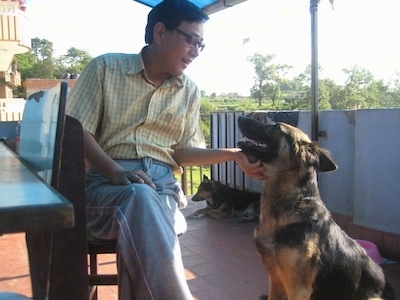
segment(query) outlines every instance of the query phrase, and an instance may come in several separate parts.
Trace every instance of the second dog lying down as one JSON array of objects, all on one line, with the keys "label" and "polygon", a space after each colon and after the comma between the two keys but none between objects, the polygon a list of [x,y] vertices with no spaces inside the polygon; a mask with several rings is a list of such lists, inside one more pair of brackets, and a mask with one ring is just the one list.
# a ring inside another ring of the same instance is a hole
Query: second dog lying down
[{"label": "second dog lying down", "polygon": [[260,200],[261,194],[259,193],[240,190],[232,188],[217,181],[211,180],[206,176],[204,175],[203,180],[200,185],[197,192],[193,197],[192,200],[196,202],[205,200],[207,203],[207,207],[199,210],[188,216],[188,218],[199,218],[207,215],[214,219],[227,218],[231,218],[236,216],[240,217],[238,222],[251,222],[258,221]]}]

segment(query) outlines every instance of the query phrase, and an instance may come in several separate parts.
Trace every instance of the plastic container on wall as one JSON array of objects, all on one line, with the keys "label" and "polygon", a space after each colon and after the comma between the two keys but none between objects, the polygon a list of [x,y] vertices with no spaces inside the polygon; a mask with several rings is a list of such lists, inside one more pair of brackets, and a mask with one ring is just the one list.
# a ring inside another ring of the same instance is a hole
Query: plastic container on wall
[{"label": "plastic container on wall", "polygon": [[56,87],[48,90],[36,93],[30,96],[25,105],[24,109],[23,118],[21,124],[21,134],[19,151],[21,157],[35,167],[36,170],[42,171],[51,169],[54,155],[54,143],[56,132],[60,94],[60,87],[58,84]]}]

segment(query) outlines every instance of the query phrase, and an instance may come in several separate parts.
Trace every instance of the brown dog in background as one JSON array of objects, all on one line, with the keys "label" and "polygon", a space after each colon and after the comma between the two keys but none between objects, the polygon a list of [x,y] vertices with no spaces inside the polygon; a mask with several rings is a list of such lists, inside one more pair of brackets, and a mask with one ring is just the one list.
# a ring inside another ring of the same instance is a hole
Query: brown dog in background
[{"label": "brown dog in background", "polygon": [[307,135],[299,129],[284,123],[266,124],[247,117],[239,117],[238,124],[245,139],[237,144],[253,161],[260,160],[267,178],[263,182],[259,224],[254,232],[257,250],[260,255],[269,280],[269,300],[350,300],[395,299],[394,292],[387,281],[381,268],[369,257],[361,246],[351,238],[335,223],[320,197],[316,172],[328,172],[338,169],[327,151],[309,139]]},{"label": "brown dog in background", "polygon": [[190,219],[199,218],[207,215],[215,219],[239,217],[239,222],[244,223],[258,221],[261,194],[260,193],[234,189],[215,180],[210,180],[205,174],[196,193],[191,200],[197,202],[202,201],[206,201],[207,205],[206,208],[198,210],[187,217]]}]

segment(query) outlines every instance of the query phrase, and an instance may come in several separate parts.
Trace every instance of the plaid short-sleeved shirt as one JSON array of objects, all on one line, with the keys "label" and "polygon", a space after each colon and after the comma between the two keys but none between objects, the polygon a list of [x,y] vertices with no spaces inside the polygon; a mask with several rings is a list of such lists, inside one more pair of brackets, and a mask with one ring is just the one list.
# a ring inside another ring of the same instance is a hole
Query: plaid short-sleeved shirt
[{"label": "plaid short-sleeved shirt", "polygon": [[200,124],[200,95],[198,87],[185,75],[169,78],[158,88],[144,79],[145,73],[141,54],[125,54],[115,53],[100,56],[92,60],[84,70],[69,94],[67,102],[67,113],[80,121],[85,129],[91,132],[103,150],[114,159],[135,159],[149,157],[165,163],[173,167],[176,172],[181,169],[172,157],[174,149],[179,149],[193,147],[204,147],[204,139]]}]

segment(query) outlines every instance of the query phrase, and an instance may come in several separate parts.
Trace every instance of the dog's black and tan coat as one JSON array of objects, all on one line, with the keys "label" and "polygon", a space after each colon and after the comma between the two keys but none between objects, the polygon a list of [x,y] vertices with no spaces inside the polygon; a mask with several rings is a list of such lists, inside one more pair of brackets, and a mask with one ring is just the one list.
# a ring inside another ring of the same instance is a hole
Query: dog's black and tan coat
[{"label": "dog's black and tan coat", "polygon": [[192,196],[192,201],[197,202],[202,201],[206,201],[208,207],[198,210],[187,217],[190,219],[199,218],[207,215],[215,219],[239,217],[238,221],[243,223],[248,222],[253,222],[258,221],[260,198],[260,193],[234,189],[215,180],[210,180],[205,174],[196,194]]},{"label": "dog's black and tan coat", "polygon": [[255,230],[256,246],[268,275],[269,283],[269,300],[350,300],[395,299],[392,289],[385,279],[382,269],[367,255],[365,251],[336,224],[321,199],[318,188],[316,172],[328,172],[338,169],[328,152],[310,140],[306,134],[297,128],[284,123],[265,124],[247,117],[240,117],[238,121],[239,128],[246,138],[237,144],[249,157],[260,161],[263,166],[266,178],[263,183],[259,226]]}]

